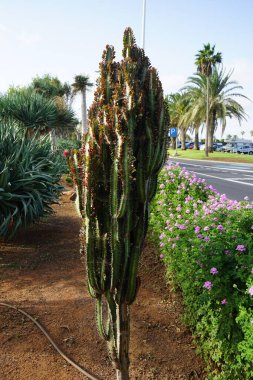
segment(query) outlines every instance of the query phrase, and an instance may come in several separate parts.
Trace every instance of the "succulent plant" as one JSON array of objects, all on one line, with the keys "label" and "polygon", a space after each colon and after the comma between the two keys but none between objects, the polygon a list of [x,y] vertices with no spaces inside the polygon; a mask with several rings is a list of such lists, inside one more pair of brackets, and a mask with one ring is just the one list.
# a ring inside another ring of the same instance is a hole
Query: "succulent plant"
[{"label": "succulent plant", "polygon": [[[143,50],[137,47],[132,29],[126,28],[123,40],[123,60],[119,63],[115,61],[115,52],[112,46],[107,45],[103,53],[100,65],[100,75],[94,97],[94,101],[89,110],[89,127],[78,162],[82,162],[82,172],[81,189],[80,204],[83,221],[81,232],[82,249],[86,257],[89,293],[96,299],[96,316],[98,331],[108,343],[113,363],[116,369],[117,379],[128,379],[129,359],[128,355],[129,339],[129,308],[135,299],[140,283],[138,275],[138,266],[148,226],[149,214],[149,205],[156,192],[158,174],[166,159],[167,143],[169,120],[164,101],[162,86],[156,70],[151,65]],[[103,316],[105,304],[108,311]]]}]

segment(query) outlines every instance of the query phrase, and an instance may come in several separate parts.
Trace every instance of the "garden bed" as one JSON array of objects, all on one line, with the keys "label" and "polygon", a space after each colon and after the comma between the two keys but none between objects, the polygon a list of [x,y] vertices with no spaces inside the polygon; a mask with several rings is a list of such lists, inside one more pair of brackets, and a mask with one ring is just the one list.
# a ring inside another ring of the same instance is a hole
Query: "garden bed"
[{"label": "garden bed", "polygon": [[[90,370],[104,380],[112,380],[114,375],[105,345],[96,332],[94,317],[94,302],[90,297],[86,289],[85,269],[80,259],[78,235],[80,223],[70,199],[70,193],[66,192],[61,200],[61,204],[54,207],[56,214],[18,234],[15,239],[7,243],[0,243],[0,302],[6,302],[17,305],[38,319],[65,353],[82,366]],[[138,297],[132,308],[132,318],[130,352],[131,366],[130,373],[131,379],[184,380],[204,378],[204,364],[196,354],[190,333],[180,321],[182,313],[182,307],[180,295],[173,293],[165,283],[163,266],[154,248],[149,243],[145,248],[141,269],[142,283]],[[63,360],[54,350],[51,345],[36,327],[22,315],[14,311],[1,306],[0,319],[0,378],[6,380],[76,380],[85,378]]]}]

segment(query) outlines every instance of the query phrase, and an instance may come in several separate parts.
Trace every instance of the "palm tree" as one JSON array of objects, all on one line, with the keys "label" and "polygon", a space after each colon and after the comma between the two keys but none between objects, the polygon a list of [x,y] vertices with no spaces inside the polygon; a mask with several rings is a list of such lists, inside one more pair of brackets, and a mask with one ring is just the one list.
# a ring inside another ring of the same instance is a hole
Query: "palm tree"
[{"label": "palm tree", "polygon": [[189,91],[187,86],[185,88],[181,90],[185,90],[186,88],[186,92],[184,92],[185,101],[187,102],[187,107],[185,107],[184,111],[185,111],[180,120],[184,125],[189,126],[192,132],[194,132],[194,148],[195,150],[199,150],[199,130],[204,120],[200,112],[194,115],[194,117],[192,117],[192,113],[193,105],[195,101],[195,96],[193,96],[193,91]]},{"label": "palm tree", "polygon": [[194,123],[193,122],[194,136],[194,148],[192,149],[196,150],[199,150],[199,130],[201,126],[201,122],[199,121]]},{"label": "palm tree", "polygon": [[83,75],[78,75],[74,77],[75,82],[72,85],[73,89],[73,93],[76,94],[79,92],[81,93],[81,100],[82,120],[82,135],[84,135],[87,131],[87,114],[86,97],[86,93],[87,87],[91,87],[94,85],[93,84],[89,82],[89,76]]},{"label": "palm tree", "polygon": [[[67,83],[62,83],[57,77],[53,77],[48,74],[41,77],[37,76],[38,77],[33,78],[31,85],[29,87],[31,90],[41,95],[46,98],[54,101],[57,107],[58,111],[58,125],[57,131],[63,132],[63,127],[67,125],[68,126],[72,127],[76,125],[76,120],[72,124],[67,122],[73,120],[73,112],[71,108],[73,97],[71,86]],[[53,150],[56,146],[56,129],[51,127],[50,132],[50,137]]]},{"label": "palm tree", "polygon": [[215,130],[220,121],[222,128],[222,134],[225,132],[227,116],[228,118],[236,117],[240,124],[243,119],[247,119],[243,107],[233,98],[238,97],[248,98],[240,93],[236,92],[239,89],[243,88],[234,81],[229,81],[233,72],[226,73],[223,69],[219,70],[215,67],[212,74],[208,79],[208,77],[200,73],[190,77],[188,81],[189,85],[184,88],[187,93],[187,95],[191,100],[189,109],[185,117],[189,122],[200,121],[205,122],[207,90],[209,93],[209,127],[207,128],[208,132],[206,143],[207,150],[212,152],[213,142],[213,138]]},{"label": "palm tree", "polygon": [[217,63],[221,63],[222,59],[222,56],[220,52],[219,52],[215,54],[215,44],[212,48],[209,42],[207,45],[204,45],[204,49],[200,50],[196,56],[195,64],[197,65],[198,72],[205,76],[207,80],[206,82],[207,86],[206,97],[206,129],[205,152],[206,158],[208,155],[208,146],[209,124],[209,78],[212,74],[213,66],[214,68]]},{"label": "palm tree", "polygon": [[188,105],[188,99],[183,92],[177,92],[166,97],[166,100],[170,117],[170,128],[176,128],[180,129],[181,143],[181,150],[185,150],[186,133],[189,126],[189,124],[184,120],[184,116],[186,112]]}]

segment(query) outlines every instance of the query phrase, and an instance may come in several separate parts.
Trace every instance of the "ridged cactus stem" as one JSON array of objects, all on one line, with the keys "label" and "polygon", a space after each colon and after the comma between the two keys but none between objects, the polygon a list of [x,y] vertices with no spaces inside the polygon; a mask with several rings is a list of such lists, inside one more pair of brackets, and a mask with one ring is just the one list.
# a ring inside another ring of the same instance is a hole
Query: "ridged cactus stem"
[{"label": "ridged cactus stem", "polygon": [[125,303],[123,303],[117,306],[117,329],[120,333],[117,338],[117,342],[118,358],[120,364],[120,368],[116,370],[116,376],[117,380],[129,380],[129,372],[128,370],[130,361],[129,360],[129,347],[130,325],[130,317],[129,306]]},{"label": "ridged cactus stem", "polygon": [[[83,220],[81,232],[82,249],[86,256],[89,294],[96,299],[96,317],[99,333],[107,342],[116,373],[117,380],[129,380],[129,370],[130,307],[136,297],[140,283],[138,269],[144,241],[147,232],[149,215],[149,205],[156,192],[158,174],[166,158],[167,138],[169,123],[164,102],[162,87],[155,69],[151,67],[148,57],[145,56],[144,51],[136,46],[132,31],[129,27],[124,34],[123,60],[119,63],[115,62],[115,53],[112,46],[107,45],[100,64],[100,76],[98,80],[93,103],[89,111],[89,129],[77,162],[82,164],[81,169],[73,172],[79,173],[82,180],[80,203],[80,209]],[[108,313],[104,313],[103,303],[107,304]]]}]

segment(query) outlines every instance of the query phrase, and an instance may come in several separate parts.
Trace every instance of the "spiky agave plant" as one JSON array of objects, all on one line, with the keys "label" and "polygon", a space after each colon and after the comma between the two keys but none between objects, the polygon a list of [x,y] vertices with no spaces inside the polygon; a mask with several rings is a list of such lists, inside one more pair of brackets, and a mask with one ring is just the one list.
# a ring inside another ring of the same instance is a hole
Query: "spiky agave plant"
[{"label": "spiky agave plant", "polygon": [[[96,299],[96,318],[99,333],[108,343],[112,360],[116,369],[117,379],[125,380],[129,378],[129,309],[135,298],[139,287],[138,266],[148,225],[149,213],[149,205],[156,192],[158,174],[166,158],[168,118],[164,104],[163,90],[157,72],[151,65],[143,50],[137,47],[132,31],[129,27],[124,34],[123,60],[119,63],[114,62],[115,55],[114,48],[108,45],[103,53],[94,101],[89,111],[89,128],[83,151],[83,197],[82,208],[83,226],[81,232],[82,245],[86,255],[89,293]],[[104,313],[104,304],[108,310]]]},{"label": "spiky agave plant", "polygon": [[0,238],[10,237],[14,235],[20,227],[24,227],[39,220],[43,216],[53,212],[51,205],[57,202],[59,196],[63,189],[60,183],[60,178],[62,173],[60,161],[51,150],[50,143],[47,137],[39,138],[35,136],[30,138],[26,136],[25,132],[12,123],[6,124],[0,122]]}]

